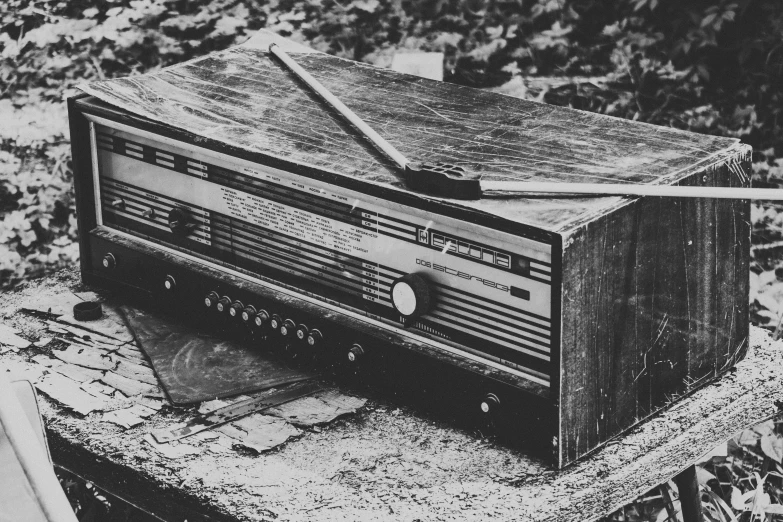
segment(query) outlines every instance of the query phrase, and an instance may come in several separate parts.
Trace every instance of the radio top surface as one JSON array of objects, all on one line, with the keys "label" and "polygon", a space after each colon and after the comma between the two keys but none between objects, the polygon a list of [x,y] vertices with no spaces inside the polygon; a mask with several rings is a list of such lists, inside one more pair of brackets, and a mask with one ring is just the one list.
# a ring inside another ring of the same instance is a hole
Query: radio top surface
[{"label": "radio top surface", "polygon": [[[523,180],[602,183],[673,184],[738,152],[739,140],[708,136],[524,100],[495,93],[416,77],[312,51],[282,39],[298,62],[366,122],[411,160],[457,164],[487,180]],[[394,165],[268,54],[263,39],[276,39],[267,33],[259,44],[236,47],[146,75],[91,83],[82,89],[107,103],[141,117],[185,131],[203,141],[275,159],[308,176],[325,175],[389,193],[400,192],[429,200],[406,189]],[[467,208],[480,213],[560,234],[623,205],[626,198],[516,198],[450,202],[449,206]]]}]

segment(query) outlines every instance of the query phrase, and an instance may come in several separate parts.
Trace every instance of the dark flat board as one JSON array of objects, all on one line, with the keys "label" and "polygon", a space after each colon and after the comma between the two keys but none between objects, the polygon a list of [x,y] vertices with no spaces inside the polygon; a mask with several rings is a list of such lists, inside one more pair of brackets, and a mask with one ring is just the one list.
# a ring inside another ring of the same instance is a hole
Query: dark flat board
[{"label": "dark flat board", "polygon": [[254,350],[230,341],[201,334],[193,328],[129,306],[122,306],[121,310],[139,345],[151,360],[154,369],[165,391],[174,404],[181,405],[262,390],[308,379],[310,375],[288,367],[260,350]]},{"label": "dark flat board", "polygon": [[[697,134],[514,98],[486,91],[429,80],[314,52],[283,40],[296,60],[358,115],[410,159],[456,163],[491,180],[547,180],[570,182],[671,184],[744,150],[737,140]],[[145,75],[91,83],[81,88],[104,101],[138,115],[253,152],[259,152],[296,163],[382,185],[403,188],[394,166],[264,51],[276,36],[262,32],[252,45],[239,46]],[[622,198],[538,199],[514,198],[457,203],[518,222],[556,231],[575,221],[585,220],[622,203]]]}]

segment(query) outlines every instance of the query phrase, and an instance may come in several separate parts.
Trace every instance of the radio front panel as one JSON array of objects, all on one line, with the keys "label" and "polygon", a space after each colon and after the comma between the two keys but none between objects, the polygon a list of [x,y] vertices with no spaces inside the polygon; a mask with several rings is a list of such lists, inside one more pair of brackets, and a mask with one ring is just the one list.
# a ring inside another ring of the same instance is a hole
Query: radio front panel
[{"label": "radio front panel", "polygon": [[[263,165],[254,163],[95,117],[90,117],[98,224],[118,232],[230,269],[254,280],[271,282],[332,306],[336,306],[413,335],[435,346],[444,344],[499,365],[544,387],[550,386],[553,348],[552,248],[549,244],[398,204]],[[422,315],[412,319],[401,316],[391,293],[392,285],[408,273],[423,276],[432,291],[434,304]]]}]

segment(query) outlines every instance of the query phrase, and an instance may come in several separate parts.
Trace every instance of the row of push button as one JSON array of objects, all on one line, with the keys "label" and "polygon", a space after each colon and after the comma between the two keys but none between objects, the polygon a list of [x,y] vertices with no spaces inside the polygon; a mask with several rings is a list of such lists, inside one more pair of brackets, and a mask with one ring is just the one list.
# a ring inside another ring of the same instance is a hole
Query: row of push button
[{"label": "row of push button", "polygon": [[273,330],[277,331],[284,337],[293,336],[302,341],[306,341],[308,345],[315,346],[323,342],[323,334],[317,329],[310,329],[304,324],[297,325],[292,319],[284,319],[276,314],[271,314],[263,309],[258,309],[252,305],[245,305],[239,300],[232,301],[228,296],[220,296],[216,291],[211,291],[204,299],[204,303],[207,308],[214,308],[221,313],[227,312],[232,317],[241,319],[245,323],[252,324],[259,328],[267,325]]}]

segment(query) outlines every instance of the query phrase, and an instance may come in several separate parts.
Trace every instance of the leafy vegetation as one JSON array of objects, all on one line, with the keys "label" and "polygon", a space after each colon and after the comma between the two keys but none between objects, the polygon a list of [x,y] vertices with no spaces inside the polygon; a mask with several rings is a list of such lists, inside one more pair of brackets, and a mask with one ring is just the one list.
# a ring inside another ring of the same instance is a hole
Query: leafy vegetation
[{"label": "leafy vegetation", "polygon": [[[619,0],[615,2],[586,0],[6,0],[0,3],[0,289],[77,262],[77,251],[65,98],[76,93],[79,82],[144,73],[238,43],[263,26],[328,53],[386,66],[399,48],[442,52],[446,55],[444,80],[477,87],[487,87],[551,103],[705,133],[736,137],[754,146],[754,185],[773,187],[783,186],[783,8],[778,0]],[[707,480],[705,486],[740,514],[745,503],[781,502],[781,426],[773,424],[739,437],[728,455],[707,464],[719,486]],[[754,322],[780,332],[783,319],[783,217],[778,204],[754,204],[751,297]],[[641,501],[614,516],[614,520],[645,520],[668,515],[660,496],[658,503]],[[718,505],[712,520],[732,520]]]}]

